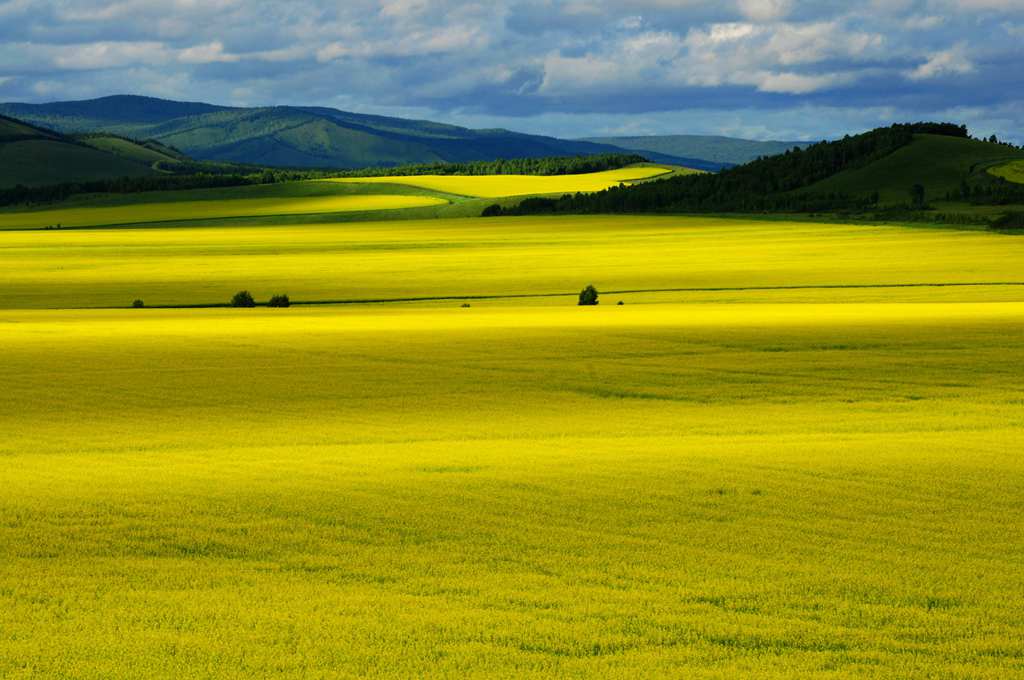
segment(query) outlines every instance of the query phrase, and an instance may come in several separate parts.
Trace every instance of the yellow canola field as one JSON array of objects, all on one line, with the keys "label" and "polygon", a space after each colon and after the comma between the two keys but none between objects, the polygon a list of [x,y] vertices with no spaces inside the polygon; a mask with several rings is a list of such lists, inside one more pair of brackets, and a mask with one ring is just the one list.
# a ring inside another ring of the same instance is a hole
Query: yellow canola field
[{"label": "yellow canola field", "polygon": [[441,205],[448,202],[436,197],[408,195],[370,195],[355,195],[257,198],[146,203],[111,206],[85,206],[21,212],[0,212],[0,229],[25,229],[59,225],[63,227],[98,226],[204,219],[386,210]]},{"label": "yellow canola field", "polygon": [[[300,301],[577,293],[590,282],[606,293],[603,304],[660,301],[949,301],[1024,300],[1024,285],[920,288],[878,287],[925,283],[1024,283],[1019,263],[1024,259],[1024,241],[996,234],[945,230],[675,217],[559,217],[404,221],[256,227],[161,228],[69,231],[0,232],[0,308],[126,306],[139,297],[152,306],[222,303],[243,288],[265,301],[272,293],[285,293]],[[614,295],[607,291],[681,288],[689,290]],[[537,299],[561,305],[573,302],[564,297]],[[454,305],[458,302],[439,300],[431,304]]]},{"label": "yellow canola field", "polygon": [[352,178],[340,178],[326,181],[359,184],[396,184],[413,186],[435,191],[458,195],[489,198],[541,194],[558,194],[600,191],[620,184],[654,177],[671,172],[669,168],[653,166],[640,166],[593,173],[570,175],[539,176],[523,175],[482,175],[478,176],[428,175]]},{"label": "yellow canola field", "polygon": [[1024,302],[952,304],[693,304],[485,309],[321,308],[219,310],[0,311],[0,676],[97,678],[408,677],[792,678],[1013,677],[1020,672],[1024,463],[1021,458]]}]

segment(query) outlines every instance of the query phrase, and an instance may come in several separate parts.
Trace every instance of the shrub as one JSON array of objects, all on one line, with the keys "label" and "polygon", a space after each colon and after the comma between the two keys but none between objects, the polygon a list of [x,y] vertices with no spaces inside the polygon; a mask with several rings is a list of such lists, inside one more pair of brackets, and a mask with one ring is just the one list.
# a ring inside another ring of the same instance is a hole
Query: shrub
[{"label": "shrub", "polygon": [[493,204],[487,207],[481,212],[481,217],[495,217],[502,216],[503,212],[502,206],[498,204]]},{"label": "shrub", "polygon": [[583,306],[591,306],[600,304],[598,301],[599,293],[593,285],[588,285],[580,292],[578,305]]},{"label": "shrub", "polygon": [[1012,212],[1006,214],[994,221],[992,225],[995,229],[1004,230],[1024,230],[1024,212]]},{"label": "shrub", "polygon": [[278,295],[273,295],[270,299],[268,303],[269,307],[290,307],[290,300],[287,294],[280,294]]},{"label": "shrub", "polygon": [[133,309],[134,308],[143,308],[145,305],[143,300],[139,299],[135,299],[132,304]]},{"label": "shrub", "polygon": [[463,303],[461,306],[461,308],[470,308],[471,306],[471,304],[467,302],[468,303]]},{"label": "shrub", "polygon": [[926,206],[926,191],[924,186],[920,184],[914,184],[910,189],[909,193],[911,202],[911,208],[915,210],[923,210]]},{"label": "shrub", "polygon": [[236,293],[232,298],[230,304],[231,307],[250,308],[257,306],[253,297],[248,291],[243,290]]}]

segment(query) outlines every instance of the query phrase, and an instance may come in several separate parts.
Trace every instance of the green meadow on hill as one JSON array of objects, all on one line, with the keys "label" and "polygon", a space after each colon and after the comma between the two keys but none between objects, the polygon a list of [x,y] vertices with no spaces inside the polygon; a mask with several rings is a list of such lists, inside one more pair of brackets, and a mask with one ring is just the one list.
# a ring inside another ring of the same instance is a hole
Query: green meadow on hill
[{"label": "green meadow on hill", "polygon": [[125,140],[120,142],[121,150],[114,153],[98,144],[92,145],[43,129],[33,127],[22,122],[0,116],[0,189],[18,184],[29,186],[115,178],[125,176],[141,176],[153,174],[152,160],[132,156],[140,151],[136,144],[136,150],[128,151],[131,144]]},{"label": "green meadow on hill", "polygon": [[919,135],[911,144],[866,167],[845,171],[813,185],[806,190],[810,193],[838,192],[862,195],[878,191],[884,204],[901,204],[907,202],[909,188],[915,184],[925,186],[928,200],[943,200],[946,194],[958,190],[961,181],[998,163],[1024,156],[1023,152],[988,142],[935,135]]}]

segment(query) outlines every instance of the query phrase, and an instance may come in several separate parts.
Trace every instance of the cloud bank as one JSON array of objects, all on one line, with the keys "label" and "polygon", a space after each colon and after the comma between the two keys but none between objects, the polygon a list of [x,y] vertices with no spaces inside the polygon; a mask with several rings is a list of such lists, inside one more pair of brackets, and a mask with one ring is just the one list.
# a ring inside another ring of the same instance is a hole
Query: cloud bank
[{"label": "cloud bank", "polygon": [[1024,142],[1024,3],[1017,0],[717,0],[493,0],[486,2],[443,0],[107,0],[0,0],[0,101],[42,101],[84,98],[124,92],[235,105],[316,104],[367,112],[428,117],[472,125],[496,125],[562,135],[688,132],[815,139],[897,120],[952,117],[970,124],[978,132]]}]

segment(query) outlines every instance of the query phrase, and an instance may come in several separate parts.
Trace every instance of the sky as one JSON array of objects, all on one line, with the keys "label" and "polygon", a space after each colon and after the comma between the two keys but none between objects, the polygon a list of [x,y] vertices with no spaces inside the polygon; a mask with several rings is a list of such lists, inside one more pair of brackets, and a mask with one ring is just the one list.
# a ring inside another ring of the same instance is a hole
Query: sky
[{"label": "sky", "polygon": [[0,101],[46,102],[126,93],[238,106],[323,105],[352,111],[428,119],[476,127],[500,127],[565,137],[661,134],[721,134],[759,139],[818,140],[907,120],[945,120],[967,123],[975,134],[1024,143],[1024,0],[491,0],[486,2],[429,0],[0,0]]}]

